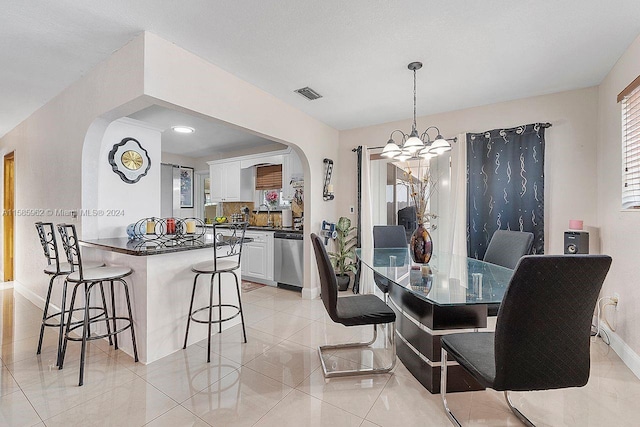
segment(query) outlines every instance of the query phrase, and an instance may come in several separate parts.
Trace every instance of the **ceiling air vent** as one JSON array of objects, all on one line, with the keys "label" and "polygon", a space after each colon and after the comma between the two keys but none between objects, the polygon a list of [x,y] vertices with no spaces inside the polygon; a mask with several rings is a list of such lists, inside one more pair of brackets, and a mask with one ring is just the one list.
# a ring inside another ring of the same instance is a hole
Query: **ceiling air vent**
[{"label": "ceiling air vent", "polygon": [[303,87],[305,88],[298,89],[294,91],[307,99],[311,101],[314,100],[318,99],[322,97],[322,95],[321,95],[312,89],[308,87]]}]

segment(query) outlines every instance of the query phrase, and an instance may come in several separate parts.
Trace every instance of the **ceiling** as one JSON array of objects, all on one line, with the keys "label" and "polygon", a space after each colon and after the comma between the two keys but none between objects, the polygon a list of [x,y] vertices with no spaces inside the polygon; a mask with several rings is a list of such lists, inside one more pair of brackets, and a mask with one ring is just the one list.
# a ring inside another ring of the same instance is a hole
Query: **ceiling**
[{"label": "ceiling", "polygon": [[[112,0],[104,3],[79,0],[1,1],[0,25],[0,136],[6,133],[57,94],[142,31],[148,30],[257,86],[336,129],[347,129],[412,117],[412,77],[405,65],[417,59],[426,65],[418,73],[418,116],[596,85],[600,83],[624,51],[640,33],[640,0],[553,0],[523,1],[504,0],[464,1],[406,0],[401,2],[378,0],[272,0],[250,1],[195,0],[187,3],[173,0]],[[308,85],[325,97],[310,102],[292,91]]]},{"label": "ceiling", "polygon": [[[162,131],[161,143],[163,152],[178,154],[189,157],[202,157],[211,155],[215,153],[223,153],[264,146],[272,146],[276,142],[250,134],[245,131],[239,130],[213,120],[209,120],[160,106],[154,105],[130,115],[128,117],[147,123]],[[172,126],[185,126],[193,128],[194,132],[189,134],[177,133],[172,130]]]}]

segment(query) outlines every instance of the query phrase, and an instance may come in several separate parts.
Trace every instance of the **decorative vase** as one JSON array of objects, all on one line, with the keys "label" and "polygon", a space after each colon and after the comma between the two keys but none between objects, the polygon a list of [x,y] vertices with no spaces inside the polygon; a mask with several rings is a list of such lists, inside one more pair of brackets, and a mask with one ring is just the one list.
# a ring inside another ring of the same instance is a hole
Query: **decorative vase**
[{"label": "decorative vase", "polygon": [[419,223],[418,226],[411,236],[409,247],[412,259],[415,263],[424,264],[428,263],[431,259],[433,247],[431,237],[429,233],[422,223]]}]

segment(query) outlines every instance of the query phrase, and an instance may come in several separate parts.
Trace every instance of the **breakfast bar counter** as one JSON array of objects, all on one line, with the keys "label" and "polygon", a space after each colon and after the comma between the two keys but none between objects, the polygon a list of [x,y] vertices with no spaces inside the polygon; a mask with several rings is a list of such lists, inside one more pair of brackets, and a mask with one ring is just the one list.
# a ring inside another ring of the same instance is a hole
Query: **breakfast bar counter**
[{"label": "breakfast bar counter", "polygon": [[[79,241],[83,248],[83,260],[101,261],[109,265],[127,266],[133,270],[133,274],[127,278],[130,290],[139,358],[142,363],[151,363],[182,348],[186,326],[192,287],[195,274],[191,270],[191,266],[199,262],[214,260],[214,245],[218,247],[218,255],[228,243],[224,240],[214,241],[212,236],[205,235],[199,238],[191,240],[158,242],[141,240],[129,240],[125,238],[108,238]],[[239,303],[232,274],[222,274],[221,279],[221,298],[224,303],[235,304]],[[189,334],[189,345],[207,338],[207,327],[203,325],[193,324]],[[208,286],[199,286],[195,296],[195,306],[208,306]],[[132,343],[125,333],[119,341],[120,348],[129,354],[133,354]],[[116,301],[117,312],[124,313],[126,309],[124,297]],[[223,323],[223,329],[230,328],[241,321],[239,317]],[[214,305],[218,300],[218,293],[214,291]],[[202,276],[199,280],[208,281],[210,276]]]}]

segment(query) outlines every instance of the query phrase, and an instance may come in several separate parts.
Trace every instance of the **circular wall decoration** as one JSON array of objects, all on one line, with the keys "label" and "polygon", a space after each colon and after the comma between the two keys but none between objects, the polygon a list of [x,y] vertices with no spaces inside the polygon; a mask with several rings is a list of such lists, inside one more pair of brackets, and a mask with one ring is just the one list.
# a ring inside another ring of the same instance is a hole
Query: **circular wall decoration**
[{"label": "circular wall decoration", "polygon": [[123,139],[120,143],[115,144],[109,154],[108,159],[113,171],[125,182],[131,184],[138,182],[142,177],[146,175],[151,165],[151,161],[147,152],[136,139],[128,137]]}]

